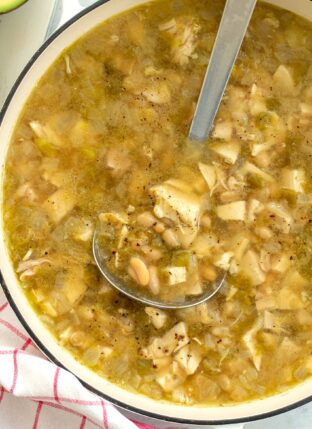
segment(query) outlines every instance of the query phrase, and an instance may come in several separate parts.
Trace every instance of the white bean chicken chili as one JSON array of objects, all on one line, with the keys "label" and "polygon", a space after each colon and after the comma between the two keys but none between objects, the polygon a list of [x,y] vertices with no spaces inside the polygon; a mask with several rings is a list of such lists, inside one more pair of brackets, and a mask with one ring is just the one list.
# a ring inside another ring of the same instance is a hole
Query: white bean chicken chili
[{"label": "white bean chicken chili", "polygon": [[[186,404],[230,404],[276,394],[311,376],[312,372],[312,78],[312,26],[302,18],[259,2],[251,22],[210,138],[203,145],[193,144],[186,139],[224,5],[223,0],[156,0],[104,22],[67,49],[42,78],[31,95],[16,127],[6,161],[4,220],[9,249],[20,284],[41,320],[54,334],[58,342],[80,361],[104,377],[124,387],[151,397]],[[193,296],[203,293],[206,284],[226,273],[226,284],[210,301],[194,308],[168,311],[142,306],[117,293],[101,276],[92,257],[92,236],[99,223],[103,244],[111,251],[110,270],[134,286],[162,298]]]}]

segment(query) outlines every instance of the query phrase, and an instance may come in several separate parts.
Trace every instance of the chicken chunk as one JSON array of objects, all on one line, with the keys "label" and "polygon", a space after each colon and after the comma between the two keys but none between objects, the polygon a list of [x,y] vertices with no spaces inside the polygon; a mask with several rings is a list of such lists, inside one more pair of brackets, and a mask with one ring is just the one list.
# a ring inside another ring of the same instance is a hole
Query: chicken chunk
[{"label": "chicken chunk", "polygon": [[189,338],[187,332],[187,326],[184,322],[180,322],[164,334],[166,335],[162,337],[154,338],[146,349],[146,357],[150,359],[155,359],[164,357],[169,356],[174,352],[178,351],[185,345],[189,343]]},{"label": "chicken chunk", "polygon": [[54,223],[58,223],[68,214],[72,211],[76,203],[76,198],[71,192],[64,188],[60,188],[55,192],[47,198],[43,204],[43,207],[47,214]]},{"label": "chicken chunk", "polygon": [[157,104],[162,104],[169,103],[171,99],[171,95],[170,91],[168,87],[165,83],[162,82],[162,83],[148,87],[142,93],[145,98],[152,103]]},{"label": "chicken chunk", "polygon": [[31,121],[29,125],[33,132],[34,132],[35,136],[46,141],[48,145],[49,144],[53,145],[57,147],[62,147],[64,144],[64,142],[60,137],[49,125],[43,124],[38,121]]},{"label": "chicken chunk", "polygon": [[161,31],[169,33],[171,36],[170,40],[171,44],[171,50],[173,61],[180,66],[184,66],[188,64],[190,59],[194,54],[197,44],[197,36],[200,30],[200,26],[196,23],[194,19],[187,17],[180,17],[177,19],[172,19],[165,23],[160,24],[159,29]]},{"label": "chicken chunk", "polygon": [[265,273],[261,270],[260,265],[260,259],[256,252],[252,250],[248,250],[242,258],[240,264],[240,270],[246,274],[254,286],[258,285],[264,282],[266,277]]},{"label": "chicken chunk", "polygon": [[217,180],[217,176],[215,168],[213,165],[208,165],[203,163],[199,163],[199,169],[203,176],[208,186],[210,191],[212,192],[216,184]]},{"label": "chicken chunk", "polygon": [[278,309],[283,310],[296,310],[304,308],[306,305],[303,299],[302,294],[303,287],[304,287],[309,283],[306,279],[302,277],[298,271],[294,270],[290,270],[286,275],[283,281],[283,287],[277,292],[276,297],[276,305]]},{"label": "chicken chunk", "polygon": [[192,242],[196,235],[199,227],[199,220],[201,208],[201,198],[193,192],[191,187],[185,182],[178,180],[168,180],[168,181],[160,185],[155,186],[150,189],[151,194],[155,197],[156,201],[154,208],[154,214],[159,218],[167,218],[173,221],[179,227],[181,236],[180,239],[187,237],[188,239],[185,246],[186,247]]},{"label": "chicken chunk", "polygon": [[224,159],[226,163],[231,164],[235,164],[236,161],[240,152],[240,146],[238,143],[232,142],[228,142],[226,143],[217,143],[211,146],[211,149]]},{"label": "chicken chunk", "polygon": [[166,368],[162,369],[158,375],[157,373],[156,380],[161,387],[162,387],[165,392],[170,392],[172,391],[181,384],[185,380],[186,376],[185,372],[183,370],[179,365],[177,362],[172,362],[170,366]]},{"label": "chicken chunk", "polygon": [[167,267],[164,271],[166,274],[168,278],[168,284],[170,285],[174,285],[185,282],[187,279],[187,271],[185,267]]},{"label": "chicken chunk", "polygon": [[242,173],[245,174],[250,174],[258,176],[261,179],[265,182],[274,182],[274,178],[270,175],[255,165],[247,161],[243,166],[242,169]]},{"label": "chicken chunk", "polygon": [[266,205],[266,208],[271,215],[271,217],[274,221],[275,228],[279,228],[283,233],[289,234],[291,227],[293,223],[293,218],[289,212],[283,205],[276,202],[271,202]]},{"label": "chicken chunk", "polygon": [[106,159],[106,163],[108,168],[111,169],[112,175],[114,177],[120,177],[124,175],[129,169],[131,165],[131,162],[128,155],[120,150],[118,149],[110,149],[107,154]]},{"label": "chicken chunk", "polygon": [[283,189],[287,189],[295,192],[300,193],[304,192],[305,174],[303,170],[301,169],[288,169],[284,168],[282,172],[281,179],[281,184]]},{"label": "chicken chunk", "polygon": [[179,350],[174,357],[174,358],[179,364],[186,373],[187,375],[191,375],[195,373],[201,361],[203,356],[203,352],[200,346],[196,342],[192,342]]},{"label": "chicken chunk", "polygon": [[216,124],[212,135],[215,138],[220,139],[228,141],[231,139],[233,132],[233,126],[232,122],[220,122]]},{"label": "chicken chunk", "polygon": [[253,327],[244,334],[243,338],[243,342],[249,351],[251,355],[254,365],[258,371],[260,370],[262,358],[262,354],[259,349],[257,345],[256,336],[259,331],[262,327],[262,321],[263,320],[259,319],[258,320]]},{"label": "chicken chunk", "polygon": [[224,270],[228,270],[230,267],[231,261],[234,255],[234,253],[232,252],[226,252],[217,257],[214,263],[214,265]]},{"label": "chicken chunk", "polygon": [[159,309],[152,307],[145,307],[145,311],[146,313],[149,317],[152,323],[156,329],[161,329],[166,323],[168,319],[168,318],[167,314],[163,311]]},{"label": "chicken chunk", "polygon": [[224,220],[229,220],[244,221],[246,217],[246,202],[244,201],[237,201],[231,203],[219,206],[216,209],[218,217],[219,217]]},{"label": "chicken chunk", "polygon": [[85,292],[87,288],[83,278],[83,272],[79,267],[66,275],[65,275],[64,279],[62,283],[62,289],[64,294],[68,300],[71,305],[75,304],[82,296]]},{"label": "chicken chunk", "polygon": [[292,93],[294,89],[295,85],[293,77],[291,71],[288,67],[284,65],[280,65],[275,72],[273,76],[273,79],[276,86],[284,92],[288,93]]}]

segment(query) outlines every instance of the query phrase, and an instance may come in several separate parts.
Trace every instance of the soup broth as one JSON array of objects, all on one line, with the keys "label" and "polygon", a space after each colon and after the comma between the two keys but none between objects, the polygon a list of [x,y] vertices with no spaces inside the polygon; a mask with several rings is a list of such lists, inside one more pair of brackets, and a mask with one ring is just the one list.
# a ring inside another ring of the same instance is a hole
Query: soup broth
[{"label": "soup broth", "polygon": [[[258,3],[210,137],[203,145],[188,140],[187,135],[224,6],[222,0],[157,0],[108,20],[80,39],[62,54],[38,83],[27,103],[14,132],[5,167],[4,218],[7,241],[13,263],[22,288],[44,324],[51,330],[59,344],[73,353],[76,359],[114,383],[156,399],[165,399],[187,405],[235,403],[275,394],[309,377],[312,372],[312,209],[312,24],[288,12]],[[141,305],[116,292],[101,276],[92,257],[92,239],[95,227],[99,228],[102,244],[110,252],[109,267],[129,285],[157,297],[181,299],[198,295],[226,272],[226,281],[220,292],[209,301],[193,308],[167,311]]]}]

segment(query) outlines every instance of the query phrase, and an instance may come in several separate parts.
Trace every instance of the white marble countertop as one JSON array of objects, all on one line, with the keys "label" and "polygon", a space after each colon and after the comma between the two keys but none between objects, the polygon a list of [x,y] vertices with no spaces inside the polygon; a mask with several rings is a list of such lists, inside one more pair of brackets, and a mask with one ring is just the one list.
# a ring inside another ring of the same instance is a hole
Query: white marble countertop
[{"label": "white marble countertop", "polygon": [[244,426],[244,429],[312,429],[312,405],[311,403],[291,411],[278,416],[263,420],[260,420],[256,422],[249,423]]},{"label": "white marble countertop", "polygon": [[[19,9],[10,14],[1,16],[0,23],[0,108],[3,103],[5,98],[18,75],[27,61],[35,51],[46,36],[49,23],[54,13],[53,23],[51,30],[61,23],[63,23],[73,15],[73,10],[77,11],[83,7],[91,4],[96,0],[63,0],[62,11],[59,6],[55,8],[55,0],[29,0],[29,2]],[[312,429],[312,403],[281,415],[267,419],[246,424],[244,429]]]}]

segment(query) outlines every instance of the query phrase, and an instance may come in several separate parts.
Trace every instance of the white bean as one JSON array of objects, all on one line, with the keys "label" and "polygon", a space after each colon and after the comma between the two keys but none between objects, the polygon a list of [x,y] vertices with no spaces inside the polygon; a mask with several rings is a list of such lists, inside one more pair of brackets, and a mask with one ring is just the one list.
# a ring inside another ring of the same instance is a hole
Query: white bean
[{"label": "white bean", "polygon": [[86,342],[86,334],[82,331],[75,331],[70,337],[70,341],[73,346],[78,347],[82,347]]},{"label": "white bean", "polygon": [[209,215],[205,214],[204,214],[201,219],[200,222],[201,226],[206,228],[210,228],[211,226],[211,219]]},{"label": "white bean", "polygon": [[149,212],[144,212],[137,216],[137,222],[141,225],[147,228],[148,228],[157,223],[157,221],[153,214]]},{"label": "white bean", "polygon": [[176,248],[180,246],[180,243],[173,229],[167,229],[167,230],[163,232],[162,237],[165,242],[168,246],[172,248]]},{"label": "white bean", "polygon": [[156,261],[160,259],[163,255],[161,251],[162,250],[156,249],[158,248],[153,248],[147,245],[141,247],[141,251],[145,254],[147,260],[152,261]]},{"label": "white bean", "polygon": [[220,198],[221,202],[226,203],[234,202],[240,199],[240,195],[236,192],[232,191],[226,191],[221,194],[220,193]]},{"label": "white bean", "polygon": [[148,285],[150,280],[150,276],[149,271],[146,265],[140,258],[136,257],[132,257],[129,264],[128,271],[129,275],[140,285],[142,286],[146,286]]},{"label": "white bean", "polygon": [[268,240],[272,238],[273,234],[271,230],[269,228],[265,227],[260,227],[255,229],[255,234],[259,236],[261,238],[265,240]]},{"label": "white bean", "polygon": [[157,222],[155,226],[154,224],[154,228],[155,232],[159,233],[163,233],[165,230],[165,225],[161,222]]},{"label": "white bean", "polygon": [[160,287],[158,275],[158,271],[156,267],[157,266],[150,266],[149,269],[149,274],[150,278],[149,283],[149,287],[152,293],[156,295],[159,293]]},{"label": "white bean", "polygon": [[227,391],[229,391],[231,387],[231,382],[228,376],[224,374],[221,374],[218,378],[218,383],[222,390]]},{"label": "white bean", "polygon": [[263,152],[259,154],[254,158],[255,163],[261,168],[266,168],[270,165],[271,161],[270,154],[269,156],[268,152]]},{"label": "white bean", "polygon": [[217,276],[216,270],[212,266],[208,265],[204,266],[203,265],[200,269],[200,273],[203,278],[208,281],[212,281],[216,280]]}]

